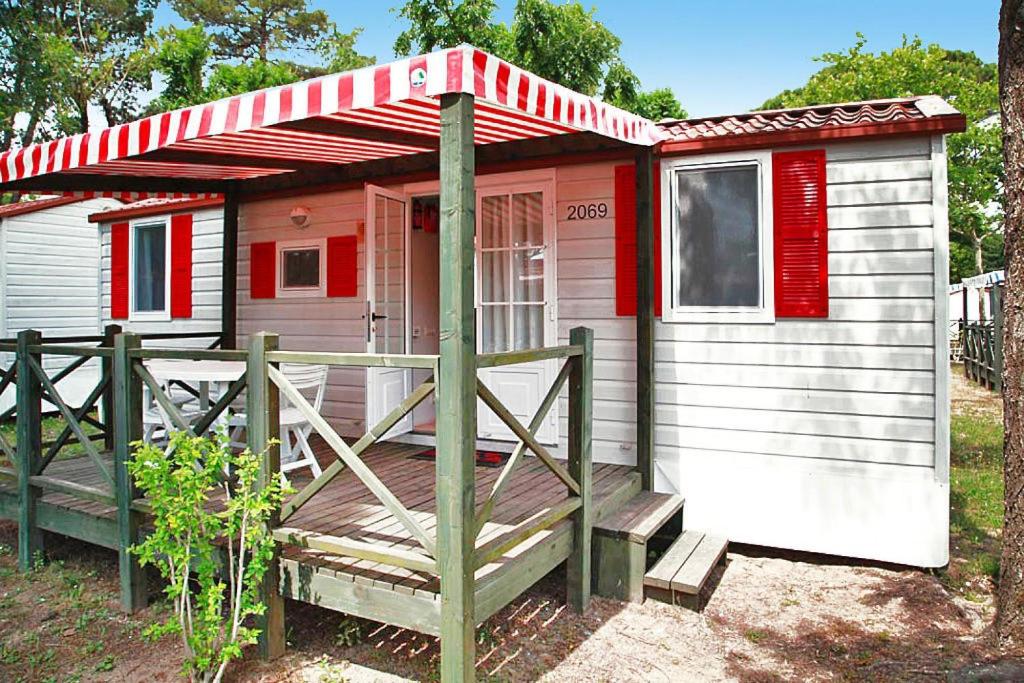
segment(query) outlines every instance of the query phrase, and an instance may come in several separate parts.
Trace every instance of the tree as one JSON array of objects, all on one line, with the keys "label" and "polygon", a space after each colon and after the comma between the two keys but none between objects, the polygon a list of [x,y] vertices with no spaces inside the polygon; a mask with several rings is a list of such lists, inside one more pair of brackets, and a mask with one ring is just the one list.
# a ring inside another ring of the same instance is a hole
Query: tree
[{"label": "tree", "polygon": [[901,45],[888,52],[873,53],[865,50],[866,39],[858,33],[855,46],[843,52],[826,53],[815,59],[827,65],[811,76],[804,86],[783,92],[765,102],[761,109],[804,106],[829,103],[935,94],[943,96],[968,117],[968,131],[949,136],[948,148],[951,236],[970,249],[974,259],[973,274],[979,274],[993,265],[984,261],[985,245],[1001,230],[1001,192],[1003,173],[1000,127],[993,116],[998,110],[998,80],[995,65],[985,63],[972,53],[946,49],[934,44],[925,46],[919,38],[904,39]]},{"label": "tree", "polygon": [[1004,501],[1005,505],[996,624],[996,631],[1002,644],[1020,646],[1024,641],[1024,494],[1024,388],[1021,383],[1024,376],[1024,0],[1003,0],[999,20],[999,72],[1001,115],[1006,176],[1005,181],[1005,254],[1007,281],[1004,291],[1004,360],[1003,383],[1004,415]]},{"label": "tree", "polygon": [[606,101],[645,116],[649,112],[659,116],[678,117],[685,114],[669,88],[641,93],[639,80],[623,62],[619,54],[621,40],[595,17],[596,9],[587,10],[576,0],[559,4],[546,0],[517,0],[511,25],[494,22],[493,15],[497,4],[492,0],[408,0],[396,13],[411,25],[399,34],[393,47],[398,55],[408,55],[469,43],[488,51],[533,73],[588,95],[602,94]]},{"label": "tree", "polygon": [[273,54],[286,50],[301,49],[312,50],[321,39],[329,33],[332,24],[324,10],[309,10],[307,0],[172,0],[172,6],[178,14],[190,22],[207,26],[212,33],[212,43],[215,54],[219,59],[269,62]]},{"label": "tree", "polygon": [[161,42],[156,52],[155,63],[156,69],[163,75],[165,84],[161,95],[151,103],[150,112],[154,113],[193,105],[207,100],[206,88],[204,84],[205,75],[212,52],[209,37],[201,24],[184,29],[169,27],[162,29],[160,35]]},{"label": "tree", "polygon": [[[35,7],[12,0],[1,0],[0,5],[0,149],[25,146],[33,141],[41,121],[48,107],[48,100],[53,79],[43,60],[43,50],[44,44],[39,31],[33,29]],[[25,122],[19,125],[18,116],[25,117]]]}]

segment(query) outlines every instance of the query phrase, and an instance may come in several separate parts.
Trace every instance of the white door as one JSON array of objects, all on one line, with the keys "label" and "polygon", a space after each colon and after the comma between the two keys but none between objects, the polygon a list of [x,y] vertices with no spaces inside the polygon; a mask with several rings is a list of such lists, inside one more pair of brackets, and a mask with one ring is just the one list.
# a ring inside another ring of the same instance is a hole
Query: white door
[{"label": "white door", "polygon": [[[405,195],[374,186],[367,186],[365,240],[367,291],[366,319],[367,349],[368,353],[391,354],[407,354],[410,342],[408,331],[408,292],[407,207],[408,201]],[[398,368],[368,368],[366,390],[367,429],[374,426],[405,399],[411,391],[411,370]],[[409,432],[414,427],[411,412],[397,423],[383,438],[388,438]]]},{"label": "white door", "polygon": [[[557,339],[554,268],[554,220],[553,191],[550,183],[481,189],[477,198],[477,333],[479,350],[483,353],[528,349],[554,345]],[[558,372],[557,360],[479,370],[479,377],[526,427]],[[515,440],[513,432],[481,401],[478,405],[478,437],[484,439]],[[538,432],[538,440],[545,443],[557,443],[557,404]]]}]

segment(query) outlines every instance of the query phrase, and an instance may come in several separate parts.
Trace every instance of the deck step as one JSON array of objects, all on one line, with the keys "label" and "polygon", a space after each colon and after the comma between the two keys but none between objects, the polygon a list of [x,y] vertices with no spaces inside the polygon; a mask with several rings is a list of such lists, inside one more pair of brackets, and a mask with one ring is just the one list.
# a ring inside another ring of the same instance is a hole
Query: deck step
[{"label": "deck step", "polygon": [[695,607],[701,589],[714,568],[726,552],[728,540],[688,529],[682,533],[652,568],[645,575],[644,584],[648,596],[677,604]]},{"label": "deck step", "polygon": [[594,525],[594,532],[601,535],[627,540],[636,543],[645,543],[676,514],[683,508],[684,498],[678,495],[657,493],[642,490],[617,511]]}]

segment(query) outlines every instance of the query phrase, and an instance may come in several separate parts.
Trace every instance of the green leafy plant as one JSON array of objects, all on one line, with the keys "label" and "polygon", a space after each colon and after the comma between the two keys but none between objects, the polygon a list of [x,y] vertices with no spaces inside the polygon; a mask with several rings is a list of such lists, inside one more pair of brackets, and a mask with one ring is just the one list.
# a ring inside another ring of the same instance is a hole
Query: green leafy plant
[{"label": "green leafy plant", "polygon": [[[186,659],[182,672],[193,680],[220,681],[229,662],[241,656],[243,646],[255,643],[260,630],[246,624],[253,617],[264,613],[266,606],[260,601],[259,587],[273,557],[274,542],[267,525],[286,492],[279,476],[261,477],[261,457],[248,450],[234,454],[224,433],[212,438],[195,437],[183,432],[174,434],[167,452],[153,445],[138,443],[128,467],[139,489],[147,496],[153,513],[153,532],[132,550],[144,565],[155,565],[169,584],[164,591],[174,607],[174,615],[165,622],[148,628],[145,636],[155,638],[176,633],[185,645]],[[221,567],[221,546],[227,555]]]},{"label": "green leafy plant", "polygon": [[353,647],[361,643],[365,637],[365,632],[363,623],[359,620],[353,617],[346,616],[342,618],[338,626],[335,637],[335,644],[342,647]]}]

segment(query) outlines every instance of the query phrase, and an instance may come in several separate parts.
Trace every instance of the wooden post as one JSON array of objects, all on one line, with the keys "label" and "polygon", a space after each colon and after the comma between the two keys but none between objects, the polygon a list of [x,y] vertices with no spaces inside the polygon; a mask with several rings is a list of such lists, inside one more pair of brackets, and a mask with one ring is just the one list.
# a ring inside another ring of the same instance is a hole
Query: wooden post
[{"label": "wooden post", "polygon": [[992,388],[999,392],[1003,390],[1003,369],[1004,365],[1003,358],[1004,338],[1003,323],[1002,286],[995,283],[990,291],[990,301],[993,325],[993,361]]},{"label": "wooden post", "polygon": [[567,563],[567,577],[568,603],[575,612],[584,612],[589,604],[591,592],[591,544],[593,520],[592,509],[592,426],[593,396],[593,330],[585,327],[577,327],[570,330],[570,344],[583,346],[584,354],[573,358],[569,378],[569,420],[568,473],[579,483],[582,506],[573,513],[573,527],[574,539],[572,552]]},{"label": "wooden post", "polygon": [[29,477],[40,473],[42,435],[41,384],[29,364],[32,357],[41,364],[41,354],[30,352],[27,347],[41,343],[42,334],[32,329],[19,332],[17,336],[16,359],[17,369],[16,418],[17,458],[19,502],[18,531],[18,559],[19,569],[24,572],[31,571],[36,556],[43,551],[42,532],[37,525],[36,513],[40,491],[29,483]]},{"label": "wooden post", "polygon": [[[115,391],[113,377],[113,356],[101,358],[101,378],[110,378],[109,383],[101,398],[102,421],[105,429],[104,438],[104,444],[105,450],[112,452],[114,448],[114,397]],[[116,336],[122,332],[121,326],[116,324],[110,324],[104,327],[104,339],[101,346],[114,350]]]},{"label": "wooden post", "polygon": [[145,607],[147,601],[145,575],[137,557],[129,552],[129,547],[139,541],[141,514],[132,509],[132,501],[139,496],[126,466],[132,454],[132,444],[144,438],[142,421],[143,401],[141,380],[134,374],[130,350],[141,348],[141,338],[135,333],[121,333],[114,337],[114,355],[112,361],[113,411],[113,442],[115,495],[117,506],[119,575],[122,610],[133,612]]},{"label": "wooden post", "polygon": [[238,222],[239,204],[237,191],[230,191],[225,194],[223,209],[223,225],[221,295],[221,349],[235,349],[237,345],[237,272],[238,250]]},{"label": "wooden post", "polygon": [[653,489],[655,383],[654,374],[654,230],[661,227],[653,225],[653,150],[649,147],[643,147],[636,154],[636,197],[637,309],[636,322],[637,352],[637,454],[637,468],[640,472],[643,490]]},{"label": "wooden post", "polygon": [[[269,378],[267,352],[277,350],[279,345],[279,335],[263,332],[251,336],[247,364],[247,390],[246,397],[247,423],[246,427],[248,446],[253,453],[262,454],[262,463],[259,483],[262,487],[274,477],[280,477],[279,418],[279,390]],[[279,568],[277,550],[263,579],[261,593],[266,610],[259,620],[259,647],[261,658],[273,659],[285,654],[284,600],[279,591]],[[277,526],[279,511],[275,511],[268,524],[271,529]]]},{"label": "wooden post", "polygon": [[441,590],[441,680],[450,683],[474,680],[475,658],[474,580],[473,561],[474,548],[476,412],[476,344],[474,298],[475,157],[474,152],[474,97],[467,94],[446,94],[441,96],[440,175],[440,354],[437,391],[437,460],[436,467],[437,543]]}]

